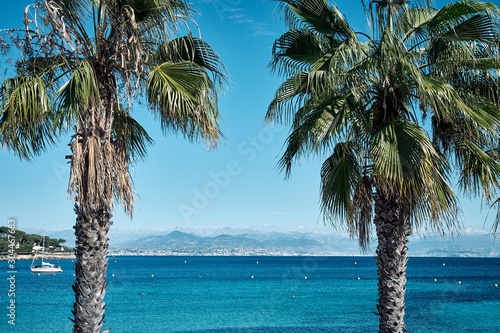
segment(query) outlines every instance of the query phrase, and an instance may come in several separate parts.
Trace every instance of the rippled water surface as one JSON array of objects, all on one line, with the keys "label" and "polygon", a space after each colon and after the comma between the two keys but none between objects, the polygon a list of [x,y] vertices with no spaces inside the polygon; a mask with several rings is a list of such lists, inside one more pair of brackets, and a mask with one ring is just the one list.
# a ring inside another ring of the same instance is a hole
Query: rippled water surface
[{"label": "rippled water surface", "polygon": [[[376,266],[372,257],[109,257],[106,328],[112,328],[111,332],[131,333],[144,332],[200,333],[256,333],[263,332],[290,333],[301,332],[322,333],[326,332],[359,333],[377,332],[376,302],[377,296]],[[410,258],[406,299],[407,309],[406,320],[408,331],[413,333],[500,332],[500,258]],[[74,296],[71,287],[74,279],[71,261],[59,261],[65,272],[57,275],[36,275],[29,271],[29,262],[18,261],[16,277],[16,326],[8,325],[8,294],[7,267],[3,271],[3,282],[0,286],[2,319],[0,332],[46,333],[71,332],[71,311]]]}]

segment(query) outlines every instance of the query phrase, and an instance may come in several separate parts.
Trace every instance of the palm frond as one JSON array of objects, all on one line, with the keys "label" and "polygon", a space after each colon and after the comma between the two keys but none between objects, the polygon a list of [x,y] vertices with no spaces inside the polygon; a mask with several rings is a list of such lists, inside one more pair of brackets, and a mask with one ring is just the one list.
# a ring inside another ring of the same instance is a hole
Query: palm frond
[{"label": "palm frond", "polygon": [[278,89],[275,94],[275,96],[268,108],[266,115],[266,121],[269,122],[288,123],[293,117],[294,111],[302,105],[309,97],[310,92],[308,90],[307,86],[309,79],[309,73],[304,72],[300,72],[288,78]]},{"label": "palm frond", "polygon": [[191,35],[177,38],[169,41],[159,46],[155,59],[158,63],[163,63],[167,62],[176,63],[186,61],[193,62],[209,71],[213,76],[213,80],[218,87],[222,87],[228,80],[228,76],[227,71],[220,58],[209,44],[202,40]]},{"label": "palm frond", "polygon": [[4,81],[0,91],[0,141],[2,145],[7,147],[20,157],[28,159],[38,155],[54,142],[56,136],[52,130],[52,108],[50,102],[50,95],[44,82],[40,77],[36,76],[13,77]]},{"label": "palm frond", "polygon": [[411,218],[414,228],[419,229],[424,227],[440,234],[447,232],[454,234],[458,231],[461,226],[460,219],[460,212],[458,200],[449,182],[449,166],[442,157],[436,157],[429,166],[429,171],[418,196],[414,196],[415,202],[412,203],[412,209],[410,210]]},{"label": "palm frond", "polygon": [[92,8],[92,4],[96,2],[92,0],[53,0],[53,2],[59,6],[64,12],[67,17],[73,25],[84,21],[86,15],[90,14],[89,8]]},{"label": "palm frond", "polygon": [[437,155],[431,143],[420,127],[408,121],[401,120],[387,123],[376,132],[373,137],[370,154],[374,164],[373,168],[374,178],[378,186],[384,189],[388,193],[404,197],[411,197],[409,194],[416,190],[421,188],[423,179],[427,176],[425,167],[429,164],[429,159],[435,158]]},{"label": "palm frond", "polygon": [[136,39],[132,42],[136,43],[140,40],[149,41],[160,41],[168,39],[170,36],[179,31],[180,25],[192,20],[193,11],[189,3],[183,0],[113,0],[105,0],[101,1],[103,10],[102,14],[109,18],[115,34],[119,35],[125,32],[129,38]]},{"label": "palm frond", "polygon": [[[285,123],[289,123],[293,118],[294,110],[303,106],[307,110],[311,110],[321,105],[326,106],[331,102],[337,100],[339,92],[332,88],[332,78],[330,70],[316,70],[308,72],[300,72],[288,78],[277,90],[274,98],[270,104],[266,116],[266,121],[270,122]],[[309,107],[305,105],[309,103]]]},{"label": "palm frond", "polygon": [[321,37],[307,29],[291,29],[274,42],[272,51],[273,57],[269,65],[270,69],[280,74],[291,75],[299,71],[308,70],[313,63],[320,59],[320,58],[324,53],[324,47],[322,47]]},{"label": "palm frond", "polygon": [[101,101],[100,97],[100,93],[94,68],[88,61],[82,61],[79,67],[71,73],[72,75],[66,83],[61,87],[57,93],[56,109],[55,116],[55,126],[60,130],[77,122],[83,117],[83,113],[88,111],[92,107],[98,107]]},{"label": "palm frond", "polygon": [[453,36],[460,37],[462,33],[464,36],[474,36],[480,39],[490,39],[495,37],[495,25],[491,18],[500,14],[499,10],[494,4],[485,2],[473,1],[460,1],[447,4],[435,14],[433,19],[428,22],[427,26],[430,30],[433,36],[445,36],[449,38]]},{"label": "palm frond", "polygon": [[326,0],[281,0],[281,6],[285,16],[285,22],[292,28],[298,28],[303,24],[313,31],[320,33],[342,37],[350,36],[352,32],[350,27],[341,13],[337,9],[336,7],[331,7]]},{"label": "palm frond", "polygon": [[127,153],[131,155],[132,160],[137,160],[144,159],[147,154],[147,146],[153,143],[153,140],[142,126],[125,110],[121,108],[117,108],[114,113],[113,128],[114,137],[116,141],[124,142],[127,150]]},{"label": "palm frond", "polygon": [[191,140],[201,137],[205,141],[210,144],[216,145],[221,135],[217,122],[219,116],[217,111],[215,89],[207,74],[203,68],[192,62],[183,62],[181,63],[165,63],[153,69],[148,77],[148,102],[152,110],[160,116],[161,123],[164,130],[178,130]]},{"label": "palm frond", "polygon": [[477,195],[482,194],[482,196],[488,200],[492,200],[492,197],[500,186],[500,163],[497,156],[492,156],[486,152],[474,142],[466,138],[460,141],[460,145],[457,150],[459,157],[458,157],[461,168],[459,183],[463,191]]},{"label": "palm frond", "polygon": [[440,35],[440,38],[447,39],[451,39],[455,41],[462,41],[467,40],[471,41],[484,40],[496,40],[495,26],[495,22],[489,16],[481,15],[475,15],[457,25],[451,30],[444,33]]},{"label": "palm frond", "polygon": [[354,208],[352,204],[352,197],[358,181],[361,176],[361,172],[360,167],[357,162],[356,155],[350,143],[338,143],[333,150],[333,154],[324,161],[321,170],[321,203],[322,209],[328,216],[332,216],[332,220],[337,219],[349,223],[353,220]]},{"label": "palm frond", "polygon": [[333,154],[326,159],[323,164],[321,170],[321,209],[325,218],[325,221],[334,226],[339,220],[345,222],[347,229],[352,237],[356,237],[358,240],[362,249],[366,250],[370,242],[370,234],[373,208],[372,205],[373,201],[372,196],[371,182],[367,176],[363,174],[363,170],[357,160],[358,153],[353,142],[343,142],[337,144],[333,150]]}]

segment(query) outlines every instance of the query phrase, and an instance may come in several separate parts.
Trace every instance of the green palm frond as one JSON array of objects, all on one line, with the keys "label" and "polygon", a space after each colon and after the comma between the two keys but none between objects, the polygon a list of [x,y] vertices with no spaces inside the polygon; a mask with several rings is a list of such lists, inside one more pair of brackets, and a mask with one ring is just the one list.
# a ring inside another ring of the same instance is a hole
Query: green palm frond
[{"label": "green palm frond", "polygon": [[131,6],[134,10],[137,21],[142,21],[147,17],[158,16],[160,13],[163,20],[175,25],[181,20],[192,16],[194,12],[188,2],[181,0],[120,0],[125,5]]},{"label": "green palm frond", "polygon": [[432,110],[437,118],[444,121],[451,122],[458,120],[460,118],[458,112],[465,113],[471,111],[469,107],[460,97],[454,88],[448,83],[438,79],[433,78],[429,76],[422,75],[416,77],[419,90],[419,98],[421,105],[424,109]]},{"label": "green palm frond", "polygon": [[69,79],[59,90],[57,94],[57,105],[55,117],[55,124],[58,129],[62,129],[76,123],[83,117],[83,113],[94,107],[98,107],[100,103],[100,93],[94,68],[88,61],[83,61],[78,68],[74,71]]},{"label": "green palm frond", "polygon": [[334,7],[328,6],[327,1],[319,0],[293,0],[280,2],[285,14],[285,19],[292,28],[276,40],[273,46],[273,59],[269,65],[272,70],[284,75],[292,75],[298,71],[306,70],[315,63],[320,57],[324,56],[329,52],[333,53],[327,58],[333,58],[342,63],[356,57],[352,55],[359,56],[363,51],[354,31],[350,27],[340,12]]},{"label": "green palm frond", "polygon": [[269,66],[272,71],[282,71],[277,73],[280,74],[290,75],[299,71],[308,70],[312,64],[319,60],[324,53],[324,48],[321,46],[327,41],[322,41],[321,37],[307,29],[291,29],[274,42],[272,51],[273,57]]},{"label": "green palm frond", "polygon": [[[163,11],[163,9],[168,8],[166,1],[150,0],[120,0],[118,6],[112,6],[110,2],[109,10],[117,11],[117,15],[119,18],[119,13],[123,11],[124,7],[128,7],[132,9],[134,13],[135,21],[138,22],[142,22],[153,17],[160,15]],[[169,8],[169,10],[173,10],[173,8]]]},{"label": "green palm frond", "polygon": [[409,49],[413,49],[429,39],[429,31],[425,28],[429,21],[433,19],[436,10],[427,6],[422,7],[411,7],[404,11],[398,16],[394,26],[394,33],[401,38],[402,42],[409,43]]},{"label": "green palm frond", "polygon": [[209,44],[201,39],[191,36],[185,36],[171,40],[159,46],[155,59],[159,63],[163,63],[168,62],[175,63],[187,61],[192,62],[204,68],[213,74],[214,82],[217,86],[221,87],[227,82],[228,78],[227,71],[220,58]]},{"label": "green palm frond", "polygon": [[446,231],[454,233],[461,227],[460,222],[460,212],[458,200],[449,182],[449,166],[443,158],[437,156],[432,162],[422,187],[419,190],[421,191],[418,196],[414,196],[415,201],[410,200],[412,207],[410,211],[410,217],[413,222],[413,226],[418,229],[426,227],[442,235]]},{"label": "green palm frond", "polygon": [[55,135],[52,130],[52,110],[50,100],[50,94],[43,80],[37,76],[26,76],[22,77],[15,77],[4,81],[0,91],[0,141],[2,145],[7,147],[20,157],[28,159],[40,154],[55,140]]},{"label": "green palm frond", "polygon": [[385,189],[386,193],[392,193],[404,197],[413,197],[409,195],[421,188],[423,179],[427,176],[428,171],[427,168],[431,160],[437,157],[437,153],[421,128],[413,123],[408,121],[401,120],[388,123],[373,135],[370,154],[374,163],[373,170],[377,185]]},{"label": "green palm frond", "polygon": [[500,227],[500,198],[498,198],[491,204],[490,209],[495,208],[496,205],[497,211],[495,218],[493,222],[493,225],[491,229],[493,234],[494,233],[497,237],[498,234],[497,233]]},{"label": "green palm frond", "polygon": [[299,160],[303,157],[312,154],[320,155],[327,148],[340,138],[344,132],[347,122],[349,107],[347,106],[348,102],[344,96],[337,96],[321,104],[315,106],[313,102],[308,103],[298,111],[295,117],[292,132],[288,137],[285,151],[278,164],[279,169],[284,170],[286,175],[290,175],[293,162]]},{"label": "green palm frond", "polygon": [[102,15],[106,15],[111,21],[114,32],[118,35],[126,31],[130,37],[141,39],[145,41],[152,41],[165,40],[165,34],[170,35],[179,30],[181,24],[187,24],[187,22],[192,20],[193,11],[189,3],[183,0],[115,0],[106,0],[100,2],[104,4]]},{"label": "green palm frond", "polygon": [[441,10],[437,11],[432,20],[427,23],[428,28],[434,36],[444,36],[449,37],[453,36],[460,37],[462,32],[469,37],[473,35],[480,39],[490,39],[495,37],[495,29],[490,17],[498,16],[499,10],[494,4],[486,2],[472,1],[463,1],[453,2],[445,5]]},{"label": "green palm frond", "polygon": [[266,121],[271,122],[286,123],[290,122],[293,117],[294,112],[303,102],[309,98],[309,92],[307,86],[309,79],[309,73],[305,72],[300,72],[285,80],[278,89],[275,94],[275,96],[268,108],[266,115]]},{"label": "green palm frond", "polygon": [[495,23],[490,17],[483,15],[478,14],[471,17],[457,25],[453,29],[446,32],[440,35],[439,38],[450,39],[456,41],[463,41],[492,40],[492,41],[496,39],[495,28]]},{"label": "green palm frond", "polygon": [[[434,117],[436,117],[438,123],[459,124],[472,136],[477,137],[479,131],[485,131],[491,133],[495,133],[500,123],[500,111],[495,103],[491,102],[480,95],[471,91],[464,91],[458,92],[449,84],[440,80],[425,76],[421,76],[418,82],[421,95],[419,99],[422,107],[433,110]],[[496,94],[493,96],[492,100],[496,100]]]},{"label": "green palm frond", "polygon": [[463,138],[460,142],[460,146],[456,148],[459,155],[459,160],[462,170],[460,176],[459,183],[463,191],[477,195],[481,194],[488,200],[492,200],[493,196],[500,187],[500,162],[497,156],[488,154],[483,147],[478,146],[475,142],[467,138]]},{"label": "green palm frond", "polygon": [[358,239],[360,246],[363,251],[367,249],[370,242],[372,217],[373,213],[373,195],[372,184],[364,169],[358,162],[359,151],[357,151],[356,145],[351,142],[342,142],[337,144],[333,150],[333,154],[324,161],[321,170],[321,209],[325,218],[325,221],[333,226],[340,221],[345,224],[350,235]]},{"label": "green palm frond", "polygon": [[355,145],[351,142],[341,142],[336,145],[333,150],[333,154],[326,159],[323,164],[321,170],[321,209],[325,218],[325,221],[333,226],[339,221],[345,224],[350,235],[357,238],[362,249],[366,250],[370,242],[373,207],[373,197],[371,181],[359,164],[357,158],[359,154]]},{"label": "green palm frond", "polygon": [[203,68],[192,62],[183,62],[181,63],[165,63],[153,69],[148,77],[148,102],[152,110],[160,116],[161,123],[164,130],[178,130],[191,140],[201,137],[206,142],[216,145],[221,135],[217,124],[218,116],[216,105],[215,88]]},{"label": "green palm frond", "polygon": [[[291,28],[297,28],[306,23],[313,30],[317,29],[322,30],[327,30],[329,27],[329,19],[322,20],[321,17],[327,16],[328,4],[326,0],[309,0],[305,1],[297,0],[282,0],[279,5],[284,15],[285,23]],[[315,28],[315,22],[319,26]]]},{"label": "green palm frond", "polygon": [[353,150],[352,144],[344,142],[345,143],[338,143],[333,150],[333,154],[326,159],[323,164],[321,170],[321,196],[322,210],[333,220],[338,219],[341,221],[348,221],[349,224],[353,220],[354,208],[352,202],[354,191],[362,175],[361,171],[356,158],[356,154]]},{"label": "green palm frond", "polygon": [[423,222],[431,222],[430,226],[441,233],[444,228],[449,230],[457,226],[458,202],[454,193],[448,182],[449,172],[449,165],[435,149],[422,128],[412,122],[404,121],[398,121],[387,125],[378,133],[374,134],[371,153],[373,160],[373,176],[376,186],[397,197],[403,198],[415,227],[420,227]]},{"label": "green palm frond", "polygon": [[336,38],[345,39],[355,34],[351,29],[344,16],[340,13],[336,7],[329,6],[328,1],[324,0],[283,0],[281,3],[285,18],[285,22],[289,25],[290,28],[297,28],[304,26],[313,31],[321,34],[325,34]]},{"label": "green palm frond", "polygon": [[125,110],[121,108],[117,108],[114,113],[113,130],[115,140],[122,142],[124,142],[128,152],[131,156],[132,160],[141,160],[145,158],[147,154],[147,145],[153,144],[153,140],[142,126]]}]

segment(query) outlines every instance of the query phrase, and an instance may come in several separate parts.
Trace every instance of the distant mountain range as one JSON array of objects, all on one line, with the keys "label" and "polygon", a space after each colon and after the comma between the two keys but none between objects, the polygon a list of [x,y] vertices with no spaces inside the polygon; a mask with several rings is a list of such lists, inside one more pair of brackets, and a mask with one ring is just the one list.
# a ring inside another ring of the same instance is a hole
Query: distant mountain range
[{"label": "distant mountain range", "polygon": [[[333,232],[301,231],[265,231],[227,228],[219,229],[180,229],[167,231],[141,230],[112,230],[110,234],[110,254],[135,255],[301,255],[344,256],[375,255],[376,240],[365,254],[361,252],[356,241],[345,235]],[[410,256],[457,257],[500,257],[500,240],[495,240],[494,235],[481,231],[465,230],[459,237],[453,238],[437,236],[411,236],[408,244]],[[74,241],[73,230],[48,233],[50,237],[68,239],[67,245],[71,245]]]}]

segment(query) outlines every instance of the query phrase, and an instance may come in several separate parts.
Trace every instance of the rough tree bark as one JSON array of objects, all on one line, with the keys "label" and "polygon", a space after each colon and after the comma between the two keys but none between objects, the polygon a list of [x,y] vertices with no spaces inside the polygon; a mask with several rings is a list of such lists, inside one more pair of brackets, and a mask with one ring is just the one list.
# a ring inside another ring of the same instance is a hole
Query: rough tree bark
[{"label": "rough tree bark", "polygon": [[75,300],[73,308],[74,324],[73,333],[100,333],[104,322],[105,310],[105,305],[104,298],[107,286],[106,279],[106,274],[108,263],[107,257],[108,243],[108,232],[112,223],[110,220],[112,216],[108,209],[103,209],[90,212],[86,211],[78,202],[75,206],[75,212],[77,216],[75,225],[76,245],[75,251],[76,257],[75,273],[76,279],[72,289],[75,291]]},{"label": "rough tree bark", "polygon": [[378,269],[378,302],[377,306],[379,319],[379,333],[407,333],[404,319],[405,311],[406,271],[408,261],[407,252],[407,238],[409,234],[403,207],[397,199],[385,197],[379,193],[376,198],[375,207],[375,222],[378,241],[376,262]]}]

